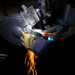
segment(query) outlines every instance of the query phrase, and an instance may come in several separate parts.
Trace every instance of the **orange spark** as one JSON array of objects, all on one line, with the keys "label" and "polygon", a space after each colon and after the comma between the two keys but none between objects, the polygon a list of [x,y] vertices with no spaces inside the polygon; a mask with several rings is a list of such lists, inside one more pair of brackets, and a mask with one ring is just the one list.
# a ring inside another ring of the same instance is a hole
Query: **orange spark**
[{"label": "orange spark", "polygon": [[30,75],[37,75],[37,70],[35,68],[36,63],[35,60],[37,57],[35,54],[36,53],[34,53],[30,50],[28,50],[26,55],[25,62],[23,63],[27,64],[27,68],[28,70],[27,74]]}]

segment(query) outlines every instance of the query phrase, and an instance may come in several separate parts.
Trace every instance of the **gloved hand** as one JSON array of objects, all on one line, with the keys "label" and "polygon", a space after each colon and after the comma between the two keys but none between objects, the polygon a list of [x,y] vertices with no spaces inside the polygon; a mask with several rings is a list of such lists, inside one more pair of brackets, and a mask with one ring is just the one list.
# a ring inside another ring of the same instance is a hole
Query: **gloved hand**
[{"label": "gloved hand", "polygon": [[49,28],[45,30],[44,31],[44,32],[51,33],[56,33],[56,34],[62,30],[63,26],[57,25],[54,26]]},{"label": "gloved hand", "polygon": [[20,37],[22,41],[22,43],[27,49],[31,49],[35,41],[34,38],[36,37],[32,34],[28,34],[22,31],[22,36]]},{"label": "gloved hand", "polygon": [[43,32],[51,33],[55,35],[53,38],[56,40],[59,40],[63,33],[67,31],[69,28],[69,26],[56,25],[52,27],[51,27]]}]

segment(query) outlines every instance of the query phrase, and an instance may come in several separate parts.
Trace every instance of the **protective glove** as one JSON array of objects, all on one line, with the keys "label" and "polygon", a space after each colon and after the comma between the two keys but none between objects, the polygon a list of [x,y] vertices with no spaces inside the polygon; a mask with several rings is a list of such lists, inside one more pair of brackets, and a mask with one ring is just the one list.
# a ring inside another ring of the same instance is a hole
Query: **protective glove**
[{"label": "protective glove", "polygon": [[62,30],[63,26],[57,25],[54,26],[49,28],[45,30],[44,31],[44,32],[51,33],[55,33],[56,34]]},{"label": "protective glove", "polygon": [[69,26],[56,25],[52,27],[47,29],[48,30],[43,31],[45,32],[54,34],[56,36],[53,37],[56,41],[59,40],[63,33],[67,31],[69,28]]},{"label": "protective glove", "polygon": [[22,31],[22,36],[20,37],[22,41],[22,44],[28,49],[32,49],[32,47],[35,41],[34,38],[36,37],[32,34],[28,34]]}]

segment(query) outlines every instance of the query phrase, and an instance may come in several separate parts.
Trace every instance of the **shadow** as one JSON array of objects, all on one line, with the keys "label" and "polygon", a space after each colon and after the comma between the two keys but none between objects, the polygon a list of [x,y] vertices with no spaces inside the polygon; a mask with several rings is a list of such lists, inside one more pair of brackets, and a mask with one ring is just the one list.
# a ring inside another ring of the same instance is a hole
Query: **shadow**
[{"label": "shadow", "polygon": [[0,70],[1,74],[2,75],[7,75],[5,74],[10,75],[26,75],[26,71],[27,73],[26,68],[24,63],[25,55],[26,57],[26,52],[27,50],[23,47],[17,46],[10,43],[5,39],[4,38],[0,36],[0,55],[2,54],[6,54],[8,56],[4,58],[6,59],[3,59],[1,58],[5,56],[0,56],[0,67],[1,71]]}]

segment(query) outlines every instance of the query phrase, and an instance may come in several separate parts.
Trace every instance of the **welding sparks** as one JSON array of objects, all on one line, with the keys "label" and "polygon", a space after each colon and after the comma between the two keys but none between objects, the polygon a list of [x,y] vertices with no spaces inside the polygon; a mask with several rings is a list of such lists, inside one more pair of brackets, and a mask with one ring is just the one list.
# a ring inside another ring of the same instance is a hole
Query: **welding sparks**
[{"label": "welding sparks", "polygon": [[34,53],[30,50],[28,50],[27,53],[25,60],[25,62],[23,63],[27,64],[27,68],[28,70],[27,74],[30,75],[37,75],[37,71],[35,67],[36,65],[35,59],[38,57],[34,54],[36,53]]}]

